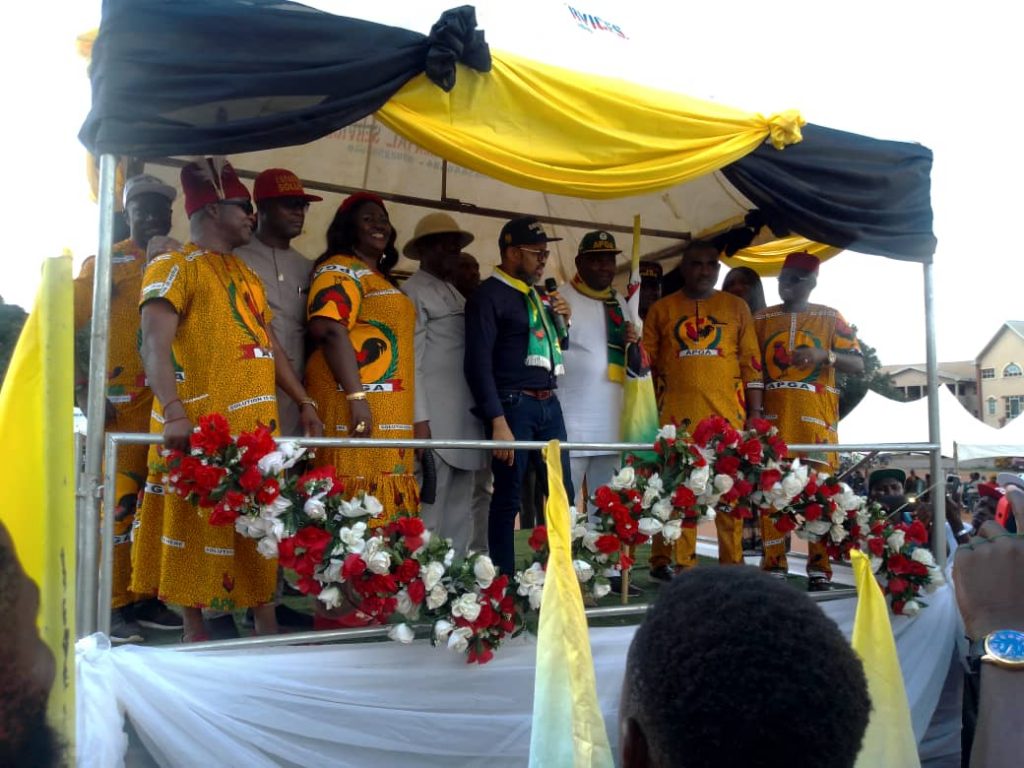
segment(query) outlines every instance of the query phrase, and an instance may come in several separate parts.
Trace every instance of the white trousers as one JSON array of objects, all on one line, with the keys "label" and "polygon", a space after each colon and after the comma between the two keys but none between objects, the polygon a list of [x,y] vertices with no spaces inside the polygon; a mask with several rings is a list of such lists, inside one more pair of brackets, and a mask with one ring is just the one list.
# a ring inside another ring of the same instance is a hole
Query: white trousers
[{"label": "white trousers", "polygon": [[589,456],[570,455],[570,463],[577,507],[580,513],[584,511],[581,493],[581,489],[585,479],[587,488],[588,499],[586,507],[586,514],[589,519],[596,509],[590,501],[598,487],[608,483],[612,477],[620,469],[622,458],[620,453]]}]

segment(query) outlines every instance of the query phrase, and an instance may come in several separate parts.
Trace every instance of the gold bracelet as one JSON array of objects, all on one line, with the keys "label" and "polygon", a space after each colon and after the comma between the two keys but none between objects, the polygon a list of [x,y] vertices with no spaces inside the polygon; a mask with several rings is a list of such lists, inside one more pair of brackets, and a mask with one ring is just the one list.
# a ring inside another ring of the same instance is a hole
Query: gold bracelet
[{"label": "gold bracelet", "polygon": [[312,406],[315,411],[318,411],[318,404],[313,398],[307,397],[299,400],[299,406],[309,405]]},{"label": "gold bracelet", "polygon": [[827,359],[827,363],[830,367],[834,366],[837,360],[837,355],[835,351],[829,350]]},{"label": "gold bracelet", "polygon": [[367,399],[367,395],[364,391],[360,391],[354,393],[346,394],[346,400],[350,401],[365,400]]}]

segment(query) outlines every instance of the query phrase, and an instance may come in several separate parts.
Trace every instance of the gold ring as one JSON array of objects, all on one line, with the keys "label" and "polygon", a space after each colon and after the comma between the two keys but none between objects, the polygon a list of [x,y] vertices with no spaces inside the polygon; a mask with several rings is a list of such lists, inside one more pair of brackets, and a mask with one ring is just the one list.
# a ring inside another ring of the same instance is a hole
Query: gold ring
[{"label": "gold ring", "polygon": [[359,433],[363,433],[366,429],[366,421],[359,421],[354,428],[354,432]]}]

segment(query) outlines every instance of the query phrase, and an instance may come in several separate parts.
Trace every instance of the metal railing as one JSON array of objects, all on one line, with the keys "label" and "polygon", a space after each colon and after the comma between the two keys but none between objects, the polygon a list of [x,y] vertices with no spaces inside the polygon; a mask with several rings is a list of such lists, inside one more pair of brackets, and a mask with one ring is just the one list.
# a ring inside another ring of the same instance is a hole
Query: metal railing
[{"label": "metal railing", "polygon": [[[78,625],[76,629],[80,637],[99,631],[109,634],[112,602],[114,518],[116,500],[113,493],[102,493],[103,511],[101,524],[96,506],[86,503],[87,488],[79,491],[81,518],[78,522],[79,542]],[[522,441],[413,439],[397,440],[374,438],[305,438],[286,438],[306,447],[357,448],[427,448],[488,450],[513,448],[519,450],[541,450],[548,445],[547,441]],[[267,646],[317,641],[324,642],[345,638],[374,637],[387,632],[386,627],[327,632],[302,633],[260,638],[192,644],[189,649],[199,649],[214,645],[218,647]],[[794,452],[859,452],[878,451],[891,453],[938,452],[939,446],[932,443],[891,443],[885,444],[795,444],[788,446]],[[118,446],[123,445],[149,445],[162,443],[162,435],[135,433],[108,433],[105,440],[103,484],[98,490],[115,488]],[[563,451],[583,451],[646,452],[651,450],[650,443],[594,443],[564,442],[559,445]],[[645,610],[642,605],[588,609],[588,616],[630,615]],[[818,601],[845,598],[845,594],[822,593],[811,596]],[[99,564],[96,563],[96,534],[99,530]],[[944,520],[937,512],[933,519],[933,526]]]}]

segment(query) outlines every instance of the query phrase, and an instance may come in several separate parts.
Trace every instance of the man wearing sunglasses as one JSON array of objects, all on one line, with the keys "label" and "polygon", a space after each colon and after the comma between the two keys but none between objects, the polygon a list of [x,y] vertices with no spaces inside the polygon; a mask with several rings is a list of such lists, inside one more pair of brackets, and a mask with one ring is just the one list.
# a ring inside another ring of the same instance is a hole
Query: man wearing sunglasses
[{"label": "man wearing sunglasses", "polygon": [[[302,233],[309,204],[324,199],[318,196],[306,193],[299,178],[289,170],[274,167],[261,172],[254,181],[253,194],[258,214],[256,229],[249,243],[234,251],[261,279],[268,303],[273,313],[272,328],[300,380],[304,374],[306,307],[311,262],[291,245],[291,241]],[[287,436],[301,436],[299,407],[279,389],[278,396],[281,434]]]},{"label": "man wearing sunglasses", "polygon": [[[521,217],[506,222],[499,235],[501,263],[468,300],[465,308],[466,340],[464,372],[476,405],[475,414],[483,420],[489,436],[496,440],[567,440],[561,407],[555,393],[557,378],[564,370],[556,316],[567,323],[571,313],[568,303],[554,292],[545,302],[533,286],[541,279],[549,254],[548,243],[562,239],[549,236],[535,217]],[[521,489],[529,458],[527,451],[505,449],[493,451],[494,490],[489,513],[489,554],[504,574],[514,575],[514,527],[520,504]],[[570,502],[574,496],[567,453],[562,453],[563,479]]]},{"label": "man wearing sunglasses", "polygon": [[[816,283],[820,260],[811,254],[800,252],[788,254],[778,279],[778,289],[782,304],[766,308],[755,314],[754,322],[763,359],[765,386],[763,398],[764,418],[776,425],[786,443],[801,444],[838,443],[837,426],[839,419],[839,391],[836,387],[836,371],[858,375],[864,371],[864,362],[854,330],[836,309],[808,302]],[[764,546],[762,569],[784,577],[788,569],[783,535],[763,515],[762,530]],[[825,591],[830,588],[832,572],[824,542],[808,542],[807,572],[810,591]],[[800,458],[825,475],[831,475],[839,467],[835,452],[818,452],[811,454],[800,454]]]},{"label": "man wearing sunglasses", "polygon": [[[191,238],[177,250],[154,257],[146,269],[141,288],[141,357],[154,396],[152,430],[163,433],[163,447],[188,452],[194,425],[205,415],[221,414],[232,434],[255,429],[261,423],[278,432],[277,385],[300,406],[303,433],[319,437],[323,430],[315,402],[306,394],[269,322],[271,317],[261,279],[232,252],[252,239],[253,213],[249,193],[229,163],[208,158],[185,166],[180,174]],[[208,513],[164,489],[163,473],[152,468],[160,453],[154,445],[150,454],[150,470],[135,529],[131,590],[144,595],[158,594],[183,608],[184,642],[209,639],[201,609],[225,611],[253,608],[257,634],[276,634],[278,627],[272,600],[277,582],[277,561],[261,556],[252,539],[244,538],[230,525],[209,524]]]}]

